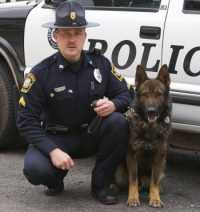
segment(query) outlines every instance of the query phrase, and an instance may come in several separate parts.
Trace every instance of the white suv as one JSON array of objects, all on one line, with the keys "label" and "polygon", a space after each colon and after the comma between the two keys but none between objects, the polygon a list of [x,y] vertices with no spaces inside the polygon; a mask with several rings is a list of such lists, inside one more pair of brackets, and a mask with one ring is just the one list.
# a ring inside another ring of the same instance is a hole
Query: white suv
[{"label": "white suv", "polygon": [[[134,83],[135,68],[138,64],[142,64],[148,69],[148,75],[154,77],[161,64],[167,64],[169,67],[170,75],[172,80],[171,89],[171,94],[173,98],[173,124],[174,128],[193,132],[200,133],[200,32],[199,28],[200,24],[200,0],[79,0],[86,8],[86,15],[88,20],[100,23],[100,27],[87,29],[88,39],[85,46],[85,49],[99,48],[112,62],[118,70],[127,80],[130,84]],[[11,133],[15,132],[15,115],[14,110],[17,97],[18,91],[23,80],[23,73],[39,62],[44,58],[52,54],[56,51],[56,44],[52,36],[52,31],[41,27],[42,24],[54,20],[55,8],[60,0],[47,0],[45,1],[27,1],[12,3],[0,4],[0,101],[3,105],[0,110],[0,146],[4,146],[13,141]]]}]

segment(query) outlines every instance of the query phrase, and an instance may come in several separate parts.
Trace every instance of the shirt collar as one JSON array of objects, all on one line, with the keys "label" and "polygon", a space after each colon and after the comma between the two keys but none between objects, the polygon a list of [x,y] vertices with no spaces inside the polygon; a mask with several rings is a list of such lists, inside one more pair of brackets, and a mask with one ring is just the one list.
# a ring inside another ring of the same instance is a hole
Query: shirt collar
[{"label": "shirt collar", "polygon": [[96,67],[93,61],[85,51],[82,51],[81,56],[81,57],[80,61],[79,61],[75,63],[71,63],[66,60],[59,51],[57,54],[57,66],[59,71],[68,70],[72,70],[70,71],[78,72],[81,68],[81,64],[83,67],[84,68],[88,66],[88,65],[93,67],[94,68]]},{"label": "shirt collar", "polygon": [[64,58],[60,52],[58,52],[57,55],[57,66],[59,71],[63,71],[64,69],[70,65],[70,63]]},{"label": "shirt collar", "polygon": [[93,57],[89,57],[91,56],[85,52],[84,55],[85,58],[84,62],[84,66],[88,66],[88,65],[94,68],[96,68],[96,66],[92,58]]}]

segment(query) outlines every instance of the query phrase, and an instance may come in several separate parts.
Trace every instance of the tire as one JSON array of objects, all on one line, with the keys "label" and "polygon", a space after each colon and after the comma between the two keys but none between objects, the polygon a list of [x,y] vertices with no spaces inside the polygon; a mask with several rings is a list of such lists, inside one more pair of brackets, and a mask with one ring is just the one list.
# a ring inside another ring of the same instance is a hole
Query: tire
[{"label": "tire", "polygon": [[16,144],[17,138],[17,131],[16,127],[15,114],[16,96],[16,92],[13,80],[11,76],[9,76],[9,69],[7,65],[1,59],[0,61],[0,148],[6,148]]}]

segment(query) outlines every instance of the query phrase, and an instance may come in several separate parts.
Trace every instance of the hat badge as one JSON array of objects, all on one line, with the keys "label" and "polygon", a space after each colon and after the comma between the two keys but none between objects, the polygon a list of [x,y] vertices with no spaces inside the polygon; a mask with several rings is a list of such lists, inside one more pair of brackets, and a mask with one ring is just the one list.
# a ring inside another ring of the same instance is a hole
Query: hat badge
[{"label": "hat badge", "polygon": [[70,11],[70,18],[72,21],[76,19],[76,12],[72,11],[71,13]]}]

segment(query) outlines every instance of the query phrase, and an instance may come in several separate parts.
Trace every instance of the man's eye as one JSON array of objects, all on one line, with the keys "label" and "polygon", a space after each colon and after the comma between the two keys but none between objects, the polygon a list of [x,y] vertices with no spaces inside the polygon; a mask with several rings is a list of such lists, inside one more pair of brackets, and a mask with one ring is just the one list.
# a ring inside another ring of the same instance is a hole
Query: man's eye
[{"label": "man's eye", "polygon": [[82,32],[77,32],[76,34],[77,36],[81,36],[82,34]]}]

